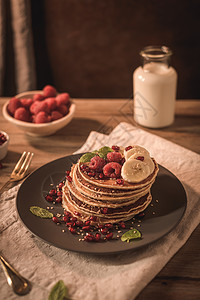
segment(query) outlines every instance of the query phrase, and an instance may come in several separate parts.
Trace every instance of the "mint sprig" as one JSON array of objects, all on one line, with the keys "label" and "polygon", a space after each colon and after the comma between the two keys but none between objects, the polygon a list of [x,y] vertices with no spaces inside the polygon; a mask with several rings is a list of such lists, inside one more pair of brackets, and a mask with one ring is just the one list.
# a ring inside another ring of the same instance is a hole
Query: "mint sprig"
[{"label": "mint sprig", "polygon": [[136,229],[132,229],[126,232],[121,236],[121,240],[124,242],[127,241],[125,242],[130,242],[130,240],[137,239],[141,239],[142,235],[140,231]]},{"label": "mint sprig", "polygon": [[59,280],[53,287],[51,290],[49,295],[48,300],[70,300],[70,298],[68,294],[68,290],[63,281],[64,280]]},{"label": "mint sprig", "polygon": [[53,216],[53,214],[47,210],[43,208],[36,206],[31,206],[30,209],[31,213],[39,217],[44,218],[52,218]]}]

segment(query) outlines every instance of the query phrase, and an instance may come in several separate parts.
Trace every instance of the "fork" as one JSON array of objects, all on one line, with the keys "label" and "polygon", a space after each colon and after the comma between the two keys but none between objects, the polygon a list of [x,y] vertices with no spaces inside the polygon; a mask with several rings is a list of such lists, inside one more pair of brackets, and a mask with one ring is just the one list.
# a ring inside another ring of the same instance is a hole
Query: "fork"
[{"label": "fork", "polygon": [[33,153],[24,151],[17,163],[11,174],[10,179],[1,187],[0,192],[1,192],[12,182],[16,182],[22,180],[26,175],[26,173],[30,165],[32,158],[34,154]]}]

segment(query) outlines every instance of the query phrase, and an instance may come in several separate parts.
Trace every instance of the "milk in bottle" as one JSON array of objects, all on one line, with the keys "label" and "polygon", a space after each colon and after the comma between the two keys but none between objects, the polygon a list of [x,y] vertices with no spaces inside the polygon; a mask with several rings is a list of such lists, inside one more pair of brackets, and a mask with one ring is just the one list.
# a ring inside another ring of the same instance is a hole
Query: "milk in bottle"
[{"label": "milk in bottle", "polygon": [[172,53],[166,46],[159,47],[155,46],[150,46],[145,48],[140,54],[143,59],[143,65],[137,68],[133,74],[134,110],[134,118],[137,123],[146,127],[157,128],[168,126],[174,122],[174,115],[176,94],[177,74],[174,68],[169,65],[169,59]]}]

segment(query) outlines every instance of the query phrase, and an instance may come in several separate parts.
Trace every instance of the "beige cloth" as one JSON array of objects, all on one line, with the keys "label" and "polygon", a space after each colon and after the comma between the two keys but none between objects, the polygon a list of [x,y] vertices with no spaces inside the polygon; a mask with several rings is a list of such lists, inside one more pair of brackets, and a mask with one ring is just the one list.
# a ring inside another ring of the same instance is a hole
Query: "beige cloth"
[{"label": "beige cloth", "polygon": [[[26,277],[32,282],[33,288],[29,295],[23,297],[23,299],[35,299],[39,300],[47,299],[50,289],[58,280],[62,279],[69,288],[69,292],[73,299],[79,300],[130,300],[135,298],[138,294],[154,277],[165,265],[178,250],[182,247],[198,224],[200,220],[200,203],[199,199],[200,191],[199,181],[200,175],[199,165],[200,161],[199,155],[168,141],[125,123],[121,123],[108,135],[100,134],[96,132],[91,132],[85,144],[80,150],[80,152],[92,150],[104,145],[113,145],[115,144],[125,146],[132,144],[138,144],[147,148],[160,164],[172,171],[182,182],[186,190],[188,201],[187,209],[183,218],[177,227],[170,233],[153,244],[133,252],[107,256],[97,256],[80,254],[62,250],[48,244],[33,236],[24,226],[20,220],[18,220],[15,208],[15,198],[17,187],[2,195],[0,202],[1,234],[1,238],[0,249],[10,262]],[[1,295],[2,299],[17,299],[6,283],[2,270],[0,272]]]}]

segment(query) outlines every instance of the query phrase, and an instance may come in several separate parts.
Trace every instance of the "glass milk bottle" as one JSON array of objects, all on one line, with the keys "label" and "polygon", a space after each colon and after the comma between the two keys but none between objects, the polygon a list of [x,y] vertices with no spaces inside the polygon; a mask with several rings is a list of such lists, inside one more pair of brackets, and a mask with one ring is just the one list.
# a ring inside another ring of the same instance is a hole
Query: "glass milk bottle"
[{"label": "glass milk bottle", "polygon": [[177,74],[174,68],[169,65],[169,61],[172,53],[168,47],[162,46],[150,46],[145,48],[140,52],[143,62],[142,66],[138,67],[133,74],[134,116],[135,121],[140,125],[152,128],[160,128],[168,126],[173,123],[174,119],[176,94]]}]

